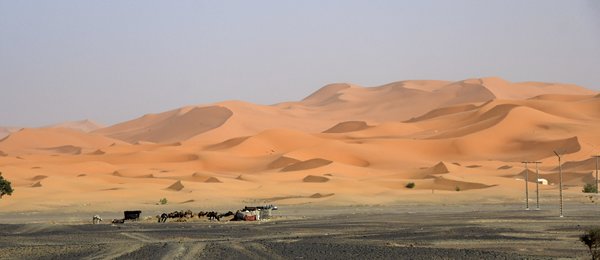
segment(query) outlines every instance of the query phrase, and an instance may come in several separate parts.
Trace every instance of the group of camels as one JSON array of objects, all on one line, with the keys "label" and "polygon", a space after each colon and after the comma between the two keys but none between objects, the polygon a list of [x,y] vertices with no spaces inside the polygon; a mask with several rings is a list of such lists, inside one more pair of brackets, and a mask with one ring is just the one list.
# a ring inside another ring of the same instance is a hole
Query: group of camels
[{"label": "group of camels", "polygon": [[[168,213],[163,213],[156,216],[158,223],[164,223],[169,219],[174,219],[175,222],[185,222],[189,219],[195,218],[197,216],[198,219],[205,217],[209,220],[215,220],[220,221],[221,218],[232,216],[234,217],[229,221],[258,220],[262,217],[270,218],[270,210],[277,210],[277,206],[269,205],[268,206],[248,207],[247,206],[242,210],[237,210],[235,213],[231,211],[219,214],[217,211],[206,211],[208,212],[201,211],[195,214],[190,210],[182,211],[175,211]],[[111,222],[114,224],[121,224],[125,222],[125,220],[139,220],[141,210],[137,210],[133,211],[124,211],[124,219],[115,219]],[[94,215],[92,219],[92,224],[99,224],[103,219],[98,215]],[[257,213],[266,210],[268,210],[266,215]]]},{"label": "group of camels", "polygon": [[207,212],[201,211],[197,214],[195,214],[189,209],[185,211],[176,211],[169,213],[164,213],[156,216],[159,223],[163,223],[167,221],[167,219],[174,219],[178,222],[183,222],[189,219],[193,218],[197,215],[198,218],[206,217],[210,220],[215,220],[220,221],[221,218],[235,215],[235,212],[229,211],[226,213],[219,214],[218,212],[214,211],[209,211]]}]

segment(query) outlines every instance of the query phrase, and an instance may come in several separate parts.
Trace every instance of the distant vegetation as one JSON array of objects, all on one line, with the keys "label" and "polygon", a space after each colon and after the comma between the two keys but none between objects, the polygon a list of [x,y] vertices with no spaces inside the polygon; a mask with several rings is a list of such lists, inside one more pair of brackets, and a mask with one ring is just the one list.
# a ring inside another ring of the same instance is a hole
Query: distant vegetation
[{"label": "distant vegetation", "polygon": [[11,186],[11,182],[7,180],[2,177],[2,173],[0,171],[0,197],[1,199],[4,195],[8,195],[10,196],[12,194],[13,190]]},{"label": "distant vegetation", "polygon": [[589,252],[593,260],[600,259],[600,228],[594,228],[590,230],[589,230],[585,233],[579,237],[579,240],[587,246],[589,250]]},{"label": "distant vegetation", "polygon": [[455,188],[455,192],[456,190],[457,192],[461,190],[460,187],[456,186]]},{"label": "distant vegetation", "polygon": [[159,200],[159,204],[162,205],[164,205],[168,203],[167,199],[165,198],[163,198]]},{"label": "distant vegetation", "polygon": [[411,189],[415,187],[415,183],[414,182],[410,182],[408,183],[407,183],[405,187]]},{"label": "distant vegetation", "polygon": [[588,183],[589,184],[585,184],[582,191],[585,193],[596,193],[597,191],[596,185]]}]

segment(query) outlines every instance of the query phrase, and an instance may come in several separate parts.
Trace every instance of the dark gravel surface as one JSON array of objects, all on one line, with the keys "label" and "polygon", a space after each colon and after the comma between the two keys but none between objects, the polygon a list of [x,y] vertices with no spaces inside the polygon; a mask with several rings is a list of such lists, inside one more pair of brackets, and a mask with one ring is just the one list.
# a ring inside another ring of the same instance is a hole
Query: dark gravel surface
[{"label": "dark gravel surface", "polygon": [[402,207],[337,208],[330,210],[316,211],[312,209],[292,208],[287,212],[283,208],[279,213],[284,216],[265,222],[213,222],[197,220],[185,223],[166,223],[162,224],[141,222],[117,225],[105,224],[0,224],[0,259],[270,259],[506,259],[524,259],[587,258],[586,248],[578,240],[578,236],[587,228],[600,225],[598,218],[600,211],[596,206],[581,205],[574,209],[568,217],[558,218],[553,210],[529,211],[520,210],[507,206],[503,208],[488,206],[449,208],[413,207],[408,212]]}]

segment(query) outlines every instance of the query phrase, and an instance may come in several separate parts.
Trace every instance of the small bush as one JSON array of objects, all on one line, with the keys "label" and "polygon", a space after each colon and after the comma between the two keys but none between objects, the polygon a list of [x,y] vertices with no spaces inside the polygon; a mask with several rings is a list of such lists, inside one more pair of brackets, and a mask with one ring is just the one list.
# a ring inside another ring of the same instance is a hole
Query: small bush
[{"label": "small bush", "polygon": [[11,195],[13,191],[13,189],[11,186],[11,182],[7,180],[2,177],[2,173],[0,171],[0,198],[1,198],[5,195]]},{"label": "small bush", "polygon": [[456,186],[455,188],[455,192],[456,190],[457,192],[461,190],[460,187]]},{"label": "small bush", "polygon": [[163,198],[159,200],[159,204],[164,205],[168,203],[167,199],[165,198]]},{"label": "small bush", "polygon": [[579,240],[587,246],[589,250],[589,252],[593,260],[600,259],[600,228],[595,228],[590,230],[589,230],[585,233],[579,237]]},{"label": "small bush", "polygon": [[583,188],[582,192],[587,193],[596,193],[597,191],[596,185],[588,183],[589,184],[585,184]]},{"label": "small bush", "polygon": [[415,187],[415,183],[414,182],[410,182],[406,184],[405,187],[411,189]]}]

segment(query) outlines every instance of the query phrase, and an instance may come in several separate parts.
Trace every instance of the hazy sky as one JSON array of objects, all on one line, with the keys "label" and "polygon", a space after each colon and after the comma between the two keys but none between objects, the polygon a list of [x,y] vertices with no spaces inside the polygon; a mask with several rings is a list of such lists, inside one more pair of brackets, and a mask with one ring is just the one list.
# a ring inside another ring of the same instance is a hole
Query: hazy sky
[{"label": "hazy sky", "polygon": [[591,0],[535,1],[510,0],[484,1],[479,0],[399,1],[304,0],[300,1],[48,1],[0,0],[0,125],[35,126],[86,118],[109,124],[186,105],[237,99],[263,104],[301,99],[327,83],[350,82],[370,86],[406,79],[434,79],[457,80],[475,77],[499,76],[512,81],[544,81],[573,83],[600,90],[600,1]]}]

